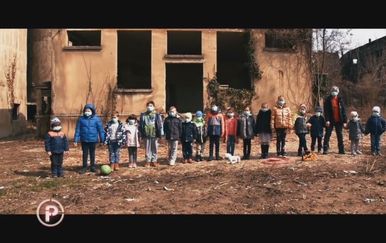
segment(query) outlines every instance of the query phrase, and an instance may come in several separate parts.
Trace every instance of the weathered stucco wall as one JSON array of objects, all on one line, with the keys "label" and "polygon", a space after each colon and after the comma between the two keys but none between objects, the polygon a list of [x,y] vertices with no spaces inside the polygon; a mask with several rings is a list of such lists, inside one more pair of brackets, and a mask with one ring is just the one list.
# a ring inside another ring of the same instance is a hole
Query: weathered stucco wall
[{"label": "weathered stucco wall", "polygon": [[[64,131],[72,138],[76,121],[86,103],[94,103],[97,107],[97,113],[105,117],[112,110],[118,110],[122,115],[121,120],[125,120],[130,113],[138,114],[145,109],[146,102],[153,100],[158,110],[166,110],[166,76],[165,55],[167,51],[167,29],[152,29],[151,68],[152,89],[148,91],[132,92],[119,92],[113,95],[111,91],[115,88],[117,81],[117,29],[101,29],[101,50],[63,50],[67,45],[67,35],[66,30],[57,30],[49,32],[53,52],[46,51],[42,43],[35,44],[36,49],[40,51],[44,57],[40,60],[37,56],[37,70],[42,65],[53,68],[53,74],[48,70],[42,70],[35,74],[35,82],[52,79],[52,112],[62,120]],[[267,102],[272,106],[279,95],[284,95],[289,105],[295,110],[300,103],[310,104],[311,90],[311,76],[309,67],[307,63],[311,60],[302,52],[293,53],[285,52],[275,52],[264,50],[264,30],[259,29],[253,32],[257,40],[256,54],[260,69],[264,72],[261,80],[255,80],[257,96],[252,105],[253,112],[257,112],[262,102]],[[205,106],[207,102],[207,93],[206,86],[209,79],[215,74],[217,67],[217,47],[216,30],[206,28],[202,33],[203,75],[204,79],[203,86],[203,99]],[[40,32],[40,37],[47,36]]]},{"label": "weathered stucco wall", "polygon": [[[0,137],[4,137],[17,134],[22,132],[26,129],[27,108],[26,104],[27,100],[27,84],[26,80],[27,76],[27,29],[0,29]],[[19,111],[19,116],[17,120],[12,120],[11,111],[14,103],[20,104]],[[9,87],[6,76],[8,73],[13,81],[13,88]],[[12,91],[14,96],[14,101],[10,100]],[[13,76],[12,68],[13,64],[15,72]]]},{"label": "weathered stucco wall", "polygon": [[253,33],[257,39],[256,56],[263,74],[261,80],[255,80],[255,83],[257,98],[253,103],[252,107],[254,112],[258,112],[262,103],[264,102],[268,102],[271,108],[276,102],[278,96],[283,95],[286,99],[287,104],[292,108],[292,111],[297,111],[298,107],[301,103],[306,103],[310,109],[311,101],[311,72],[309,64],[310,60],[310,56],[302,46],[297,53],[287,52],[269,51],[265,50],[265,39],[264,30],[257,30]]}]

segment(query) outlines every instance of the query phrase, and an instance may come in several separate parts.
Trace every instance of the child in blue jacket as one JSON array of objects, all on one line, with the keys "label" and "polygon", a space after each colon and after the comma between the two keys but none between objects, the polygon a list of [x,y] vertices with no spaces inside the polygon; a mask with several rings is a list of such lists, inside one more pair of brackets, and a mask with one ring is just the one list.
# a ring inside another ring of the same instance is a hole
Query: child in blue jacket
[{"label": "child in blue jacket", "polygon": [[64,175],[62,166],[63,164],[63,158],[64,152],[69,151],[69,147],[67,138],[61,130],[62,129],[60,120],[56,117],[51,120],[50,131],[46,134],[45,139],[45,150],[50,157],[51,165],[51,171],[52,177],[63,177]]},{"label": "child in blue jacket", "polygon": [[371,139],[371,147],[372,155],[377,156],[375,155],[382,156],[381,152],[380,151],[380,138],[382,134],[386,131],[386,120],[382,117],[381,116],[380,111],[381,111],[379,106],[374,106],[372,110],[373,113],[368,120],[366,124],[365,133],[366,135],[370,133]]},{"label": "child in blue jacket", "polygon": [[96,146],[97,142],[104,143],[105,139],[105,134],[103,126],[100,117],[96,115],[96,110],[94,104],[86,104],[83,110],[83,115],[79,119],[76,126],[74,138],[74,143],[76,147],[78,142],[81,142],[83,155],[83,165],[80,174],[84,174],[87,170],[87,166],[88,154],[90,154],[90,172],[96,172],[95,155]]}]

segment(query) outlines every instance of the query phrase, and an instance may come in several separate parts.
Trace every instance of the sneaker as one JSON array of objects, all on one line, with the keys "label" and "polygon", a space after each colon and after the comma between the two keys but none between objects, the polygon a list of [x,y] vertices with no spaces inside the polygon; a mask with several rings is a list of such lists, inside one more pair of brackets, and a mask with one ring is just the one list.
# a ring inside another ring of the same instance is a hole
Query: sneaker
[{"label": "sneaker", "polygon": [[175,161],[169,161],[169,165],[172,166],[174,166],[175,165]]},{"label": "sneaker", "polygon": [[87,168],[82,168],[79,172],[79,174],[85,174],[87,170]]},{"label": "sneaker", "polygon": [[55,174],[52,174],[51,177],[52,178],[56,178],[59,177]]},{"label": "sneaker", "polygon": [[382,152],[377,151],[379,152],[375,153],[379,156],[383,156],[384,155],[380,153]]},{"label": "sneaker", "polygon": [[187,162],[189,163],[193,163],[192,159],[188,159]]},{"label": "sneaker", "polygon": [[339,151],[339,154],[345,154],[345,151]]},{"label": "sneaker", "polygon": [[96,172],[96,168],[95,167],[91,167],[90,170],[92,172]]},{"label": "sneaker", "polygon": [[324,155],[327,155],[328,153],[327,149],[326,151],[325,149],[323,152]]},{"label": "sneaker", "polygon": [[362,154],[362,152],[358,150],[355,152],[360,155]]},{"label": "sneaker", "polygon": [[351,154],[354,156],[358,155],[357,154],[354,150]]},{"label": "sneaker", "polygon": [[375,156],[378,154],[376,152],[372,152],[372,155]]},{"label": "sneaker", "polygon": [[159,165],[158,162],[154,162],[152,163],[151,164],[152,167],[157,167]]},{"label": "sneaker", "polygon": [[209,161],[211,161],[215,159],[213,157],[209,157],[208,160]]},{"label": "sneaker", "polygon": [[150,165],[151,167],[150,162],[146,162],[145,165],[145,167],[150,167]]},{"label": "sneaker", "polygon": [[133,163],[133,168],[136,168],[137,166],[137,164],[135,163]]}]

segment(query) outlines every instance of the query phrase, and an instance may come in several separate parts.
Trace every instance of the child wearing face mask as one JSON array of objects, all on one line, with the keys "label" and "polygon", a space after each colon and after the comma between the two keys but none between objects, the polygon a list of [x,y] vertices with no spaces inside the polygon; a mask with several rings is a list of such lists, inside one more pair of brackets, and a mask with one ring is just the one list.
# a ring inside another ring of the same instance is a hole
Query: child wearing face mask
[{"label": "child wearing face mask", "polygon": [[64,176],[62,167],[63,163],[63,153],[69,151],[69,147],[67,138],[61,130],[62,129],[60,120],[56,117],[51,120],[50,131],[46,134],[45,141],[45,150],[50,157],[51,165],[51,173],[52,177],[62,177]]},{"label": "child wearing face mask", "polygon": [[145,141],[146,158],[146,162],[145,167],[149,167],[151,166],[155,167],[159,165],[157,161],[158,159],[158,139],[164,135],[163,123],[161,115],[155,110],[155,104],[152,100],[146,103],[147,109],[145,112],[141,113],[139,125],[140,131],[142,137]]},{"label": "child wearing face mask", "polygon": [[197,135],[195,145],[196,155],[195,159],[198,163],[198,161],[203,161],[203,157],[205,145],[205,143],[207,139],[207,127],[205,121],[203,117],[203,112],[201,111],[197,111],[194,120],[193,118],[193,122],[196,126],[197,130]]},{"label": "child wearing face mask", "polygon": [[374,106],[372,110],[372,114],[367,121],[366,125],[365,132],[366,135],[370,133],[371,139],[371,149],[372,155],[377,156],[382,156],[381,152],[380,151],[380,142],[381,136],[386,130],[386,120],[382,117],[381,116],[381,110],[379,106]]},{"label": "child wearing face mask", "polygon": [[126,136],[126,135],[123,123],[119,120],[119,113],[116,111],[112,113],[111,120],[106,124],[105,129],[106,137],[105,144],[108,145],[109,156],[110,164],[112,170],[119,170],[120,152],[120,148],[125,144]]},{"label": "child wearing face mask", "polygon": [[290,109],[286,104],[285,100],[283,96],[279,96],[277,100],[276,106],[273,107],[271,122],[271,127],[275,129],[277,138],[276,144],[277,150],[277,156],[283,156],[283,157],[287,155],[285,148],[287,130],[288,130],[292,128],[292,114]]},{"label": "child wearing face mask", "polygon": [[176,107],[172,106],[171,106],[169,110],[169,113],[165,120],[163,125],[164,129],[165,137],[168,143],[168,157],[169,165],[174,166],[177,158],[178,141],[181,139],[182,133],[182,122],[177,116],[177,112]]},{"label": "child wearing face mask", "polygon": [[129,168],[136,168],[137,166],[137,150],[140,146],[140,136],[138,127],[137,118],[135,114],[131,114],[126,121],[124,128],[126,136],[126,141],[125,145],[128,149],[129,159]]},{"label": "child wearing face mask", "polygon": [[255,121],[253,117],[249,107],[245,107],[243,114],[240,117],[238,124],[238,134],[243,140],[243,160],[247,160],[250,159],[251,147],[251,140],[254,138],[255,134],[254,127],[255,129]]},{"label": "child wearing face mask", "polygon": [[75,131],[74,140],[75,147],[80,140],[82,148],[82,155],[83,165],[80,174],[84,174],[87,170],[87,165],[88,155],[90,154],[90,172],[96,172],[95,153],[96,149],[96,145],[98,141],[103,144],[105,140],[105,134],[102,122],[100,118],[96,113],[96,107],[92,104],[86,104],[83,110],[83,114],[78,120]]},{"label": "child wearing face mask", "polygon": [[347,129],[349,130],[349,139],[351,142],[351,154],[353,155],[362,154],[362,153],[359,149],[359,145],[361,138],[362,140],[364,130],[361,123],[358,113],[356,111],[352,111],[350,115],[351,115],[351,119],[349,121],[347,125]]},{"label": "child wearing face mask", "polygon": [[224,141],[227,145],[227,153],[231,154],[232,156],[234,155],[235,145],[236,140],[237,132],[238,127],[237,120],[234,116],[235,116],[234,111],[231,107],[227,111],[227,117],[225,121],[225,130]]},{"label": "child wearing face mask", "polygon": [[315,151],[315,146],[317,141],[318,153],[321,153],[322,147],[322,141],[324,132],[324,128],[326,125],[325,119],[323,115],[322,116],[323,111],[321,107],[317,106],[315,110],[315,113],[307,122],[311,128],[311,151]]},{"label": "child wearing face mask", "polygon": [[219,112],[219,107],[215,105],[214,104],[211,108],[210,114],[209,112],[206,116],[205,124],[206,123],[208,127],[209,145],[209,156],[208,161],[213,161],[213,157],[214,147],[215,149],[216,160],[220,160],[219,150],[220,146],[219,144],[220,138],[224,136],[225,131],[224,126],[224,119],[223,115]]},{"label": "child wearing face mask", "polygon": [[184,118],[185,118],[184,122],[182,123],[182,127],[181,140],[183,153],[184,163],[192,163],[192,155],[193,153],[192,148],[192,144],[196,138],[197,136],[197,130],[196,126],[192,121],[192,113],[188,112],[189,113],[186,113]]},{"label": "child wearing face mask", "polygon": [[268,158],[269,152],[269,146],[271,139],[272,135],[271,122],[271,111],[268,107],[268,103],[263,103],[259,112],[256,118],[255,131],[255,133],[259,135],[261,146],[261,159],[265,159]]},{"label": "child wearing face mask", "polygon": [[306,136],[308,133],[308,129],[310,125],[306,123],[307,119],[306,113],[307,109],[305,104],[301,104],[300,107],[299,111],[298,116],[295,121],[295,132],[299,139],[298,156],[302,156],[303,155],[309,153],[307,146],[306,140]]}]

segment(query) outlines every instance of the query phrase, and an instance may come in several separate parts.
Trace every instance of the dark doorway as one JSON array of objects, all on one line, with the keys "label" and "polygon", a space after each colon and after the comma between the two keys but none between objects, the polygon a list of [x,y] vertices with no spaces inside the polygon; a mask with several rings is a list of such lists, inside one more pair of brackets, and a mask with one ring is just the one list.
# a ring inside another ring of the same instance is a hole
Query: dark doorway
[{"label": "dark doorway", "polygon": [[243,89],[251,89],[251,80],[249,72],[249,57],[248,50],[249,32],[217,32],[217,77],[220,84],[227,84],[232,88]]},{"label": "dark doorway", "polygon": [[203,109],[203,66],[200,62],[200,64],[166,64],[166,101],[167,109],[171,106],[176,106],[179,112],[193,112]]}]

